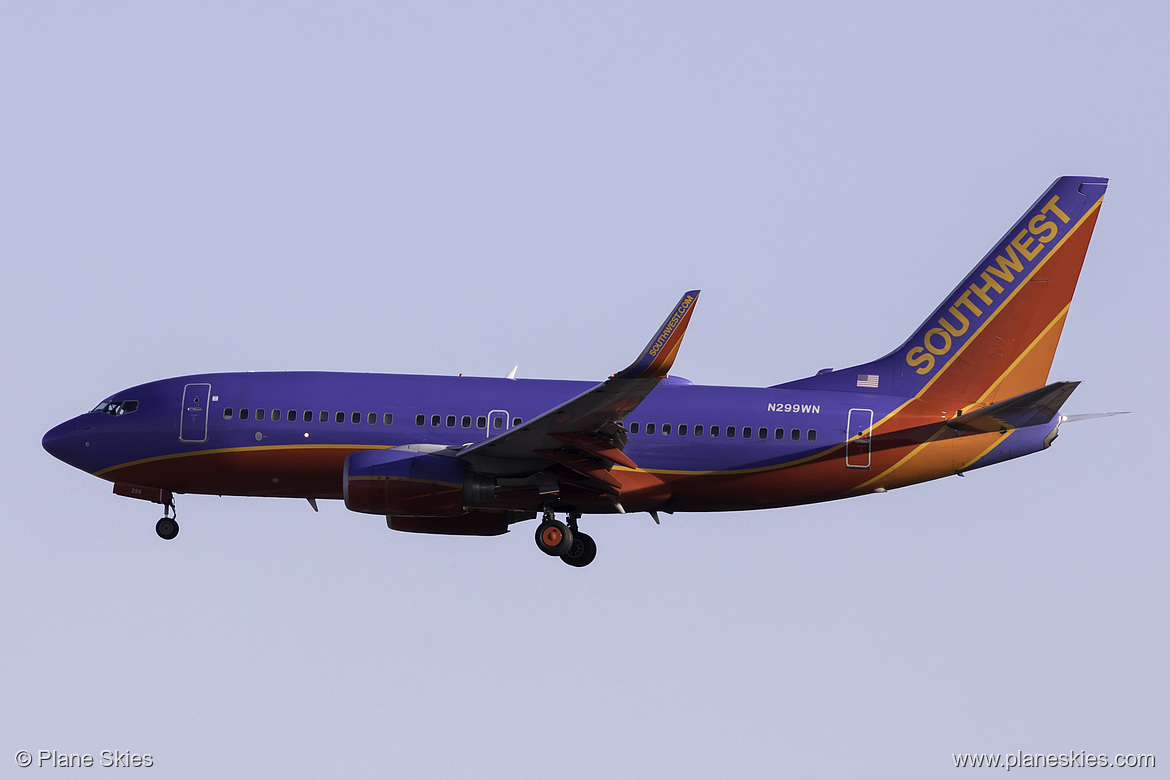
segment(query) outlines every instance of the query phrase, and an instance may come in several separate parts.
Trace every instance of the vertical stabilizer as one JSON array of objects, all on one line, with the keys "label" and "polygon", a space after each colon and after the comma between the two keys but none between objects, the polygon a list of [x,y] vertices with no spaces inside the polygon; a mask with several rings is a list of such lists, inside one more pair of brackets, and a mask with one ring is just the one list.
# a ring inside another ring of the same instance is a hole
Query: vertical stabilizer
[{"label": "vertical stabilizer", "polygon": [[899,348],[879,360],[782,385],[896,394],[903,396],[955,400],[964,405],[974,403],[991,404],[1045,385],[1105,191],[1108,179],[1087,177],[1064,177],[1057,179],[921,325]]}]

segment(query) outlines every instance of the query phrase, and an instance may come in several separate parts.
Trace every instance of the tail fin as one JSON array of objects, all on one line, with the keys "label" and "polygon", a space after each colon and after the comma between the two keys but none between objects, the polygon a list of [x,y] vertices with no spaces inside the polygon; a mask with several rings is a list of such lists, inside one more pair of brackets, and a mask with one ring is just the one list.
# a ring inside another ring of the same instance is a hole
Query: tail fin
[{"label": "tail fin", "polygon": [[1045,385],[1108,181],[1104,178],[1063,177],[1056,180],[903,345],[879,360],[780,386],[848,390],[956,400],[962,405],[995,403]]}]

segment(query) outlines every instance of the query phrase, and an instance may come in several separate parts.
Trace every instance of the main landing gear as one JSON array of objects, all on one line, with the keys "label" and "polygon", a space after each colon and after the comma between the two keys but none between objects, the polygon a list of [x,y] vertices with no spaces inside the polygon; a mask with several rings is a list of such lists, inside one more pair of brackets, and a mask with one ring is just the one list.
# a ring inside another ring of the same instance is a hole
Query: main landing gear
[{"label": "main landing gear", "polygon": [[566,564],[576,567],[588,566],[596,558],[597,546],[593,538],[579,530],[577,524],[580,514],[570,513],[567,518],[567,524],[557,520],[552,510],[546,509],[541,523],[536,530],[536,542],[538,547],[548,555],[561,558]]},{"label": "main landing gear", "polygon": [[173,540],[177,535],[179,531],[179,526],[177,522],[177,513],[173,497],[168,504],[164,504],[164,517],[159,520],[156,524],[156,532],[161,539],[168,540]]}]

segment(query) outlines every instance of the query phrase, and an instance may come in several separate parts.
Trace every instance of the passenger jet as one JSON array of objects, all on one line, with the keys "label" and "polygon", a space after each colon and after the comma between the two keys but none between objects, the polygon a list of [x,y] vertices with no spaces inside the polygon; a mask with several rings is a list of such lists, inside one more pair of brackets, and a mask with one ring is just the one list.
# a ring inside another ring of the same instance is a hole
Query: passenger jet
[{"label": "passenger jet", "polygon": [[90,411],[53,428],[43,438],[43,447],[59,460],[113,483],[113,493],[164,505],[156,533],[165,540],[177,536],[176,493],[304,498],[342,499],[349,510],[384,516],[390,529],[409,532],[490,536],[506,533],[513,524],[541,516],[535,535],[539,550],[580,568],[595,560],[597,545],[578,525],[585,514],[706,512],[776,508],[876,493],[976,469],[1046,449],[1069,418],[1058,413],[1079,382],[1047,379],[1108,181],[1102,178],[1064,177],[1057,179],[902,345],[877,360],[768,387],[700,386],[669,374],[700,292],[685,293],[633,363],[599,383],[501,378],[312,372],[198,374],[151,382],[113,394]]}]

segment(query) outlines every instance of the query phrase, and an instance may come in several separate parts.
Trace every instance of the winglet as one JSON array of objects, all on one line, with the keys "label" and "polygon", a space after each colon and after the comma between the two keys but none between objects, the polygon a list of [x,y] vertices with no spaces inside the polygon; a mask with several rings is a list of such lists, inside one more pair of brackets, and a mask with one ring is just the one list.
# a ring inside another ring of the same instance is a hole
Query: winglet
[{"label": "winglet", "polygon": [[659,378],[666,376],[673,363],[700,291],[695,290],[685,293],[636,361],[614,376],[624,379]]}]

